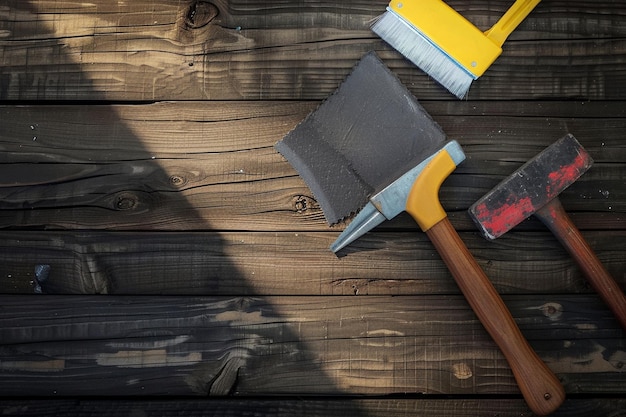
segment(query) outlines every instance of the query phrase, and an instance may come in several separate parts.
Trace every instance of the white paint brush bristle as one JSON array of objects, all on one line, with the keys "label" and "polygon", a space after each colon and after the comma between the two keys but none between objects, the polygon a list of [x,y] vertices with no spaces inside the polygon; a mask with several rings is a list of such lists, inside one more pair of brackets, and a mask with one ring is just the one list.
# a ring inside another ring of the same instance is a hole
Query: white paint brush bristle
[{"label": "white paint brush bristle", "polygon": [[451,57],[434,44],[423,35],[412,25],[403,18],[389,9],[373,23],[371,29],[394,48],[412,62],[456,96],[461,99],[465,97],[475,77],[467,71]]}]

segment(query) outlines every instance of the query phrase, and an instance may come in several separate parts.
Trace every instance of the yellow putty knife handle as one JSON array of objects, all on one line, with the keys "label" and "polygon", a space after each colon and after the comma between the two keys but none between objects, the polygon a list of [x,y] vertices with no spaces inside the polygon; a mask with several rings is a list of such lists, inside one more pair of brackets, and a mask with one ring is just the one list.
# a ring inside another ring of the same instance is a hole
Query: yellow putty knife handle
[{"label": "yellow putty knife handle", "polygon": [[482,269],[477,263],[451,224],[439,201],[438,195],[441,184],[457,166],[446,151],[442,151],[427,165],[415,182],[408,196],[406,209],[425,232],[438,251],[474,312],[500,349],[508,362],[526,402],[533,412],[539,415],[546,415],[555,411],[565,399],[564,389],[556,376],[534,351],[521,332],[502,299]]},{"label": "yellow putty knife handle", "polygon": [[516,0],[515,2],[493,27],[486,31],[485,34],[492,42],[501,47],[507,38],[538,4],[542,0]]}]

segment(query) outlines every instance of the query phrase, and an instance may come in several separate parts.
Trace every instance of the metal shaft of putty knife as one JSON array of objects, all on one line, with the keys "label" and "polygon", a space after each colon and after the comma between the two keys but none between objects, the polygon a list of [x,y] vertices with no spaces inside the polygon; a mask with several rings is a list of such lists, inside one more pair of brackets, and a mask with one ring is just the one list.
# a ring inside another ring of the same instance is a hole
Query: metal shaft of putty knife
[{"label": "metal shaft of putty knife", "polygon": [[[370,197],[370,202],[365,205],[330,247],[331,250],[336,253],[386,220],[390,220],[394,218],[399,214],[406,210],[406,204],[408,193],[415,181],[423,171],[426,166],[432,161],[436,154],[432,154],[381,191]],[[456,165],[460,164],[466,158],[459,144],[455,141],[450,141],[441,149],[448,152]]]},{"label": "metal shaft of putty knife", "polygon": [[504,234],[527,218],[533,215],[543,222],[553,233],[568,251],[585,275],[592,286],[610,308],[624,330],[626,330],[626,297],[621,289],[600,261],[565,211],[559,200],[558,195],[577,180],[580,176],[590,168],[593,162],[591,157],[573,135],[569,134],[555,142],[518,169],[470,207],[469,211],[470,215],[486,238],[492,240]]},{"label": "metal shaft of putty knife", "polygon": [[477,263],[449,221],[439,201],[438,195],[441,184],[466,157],[457,141],[450,141],[440,150],[409,171],[380,192],[370,198],[369,202],[330,248],[336,252],[386,219],[390,219],[406,210],[416,221],[432,242],[447,266],[472,309],[505,356],[527,403],[534,413],[541,415],[550,414],[560,406],[565,398],[564,390],[557,377],[537,355],[522,334],[503,301],[482,269]]}]

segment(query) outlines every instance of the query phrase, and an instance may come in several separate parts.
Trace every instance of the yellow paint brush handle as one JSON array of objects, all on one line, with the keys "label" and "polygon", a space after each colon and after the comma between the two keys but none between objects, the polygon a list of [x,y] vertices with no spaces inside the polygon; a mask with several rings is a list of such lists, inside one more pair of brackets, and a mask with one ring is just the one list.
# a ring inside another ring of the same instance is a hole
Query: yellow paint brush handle
[{"label": "yellow paint brush handle", "polygon": [[515,2],[493,27],[486,31],[485,34],[488,38],[498,46],[502,46],[505,41],[513,31],[528,15],[537,5],[541,0],[516,0]]}]

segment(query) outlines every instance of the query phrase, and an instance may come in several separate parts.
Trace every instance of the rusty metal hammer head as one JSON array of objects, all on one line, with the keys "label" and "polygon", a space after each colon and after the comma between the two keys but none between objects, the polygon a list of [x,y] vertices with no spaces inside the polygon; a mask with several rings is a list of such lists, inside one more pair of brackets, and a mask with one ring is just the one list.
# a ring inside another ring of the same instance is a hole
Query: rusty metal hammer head
[{"label": "rusty metal hammer head", "polygon": [[568,134],[551,145],[525,164],[470,207],[469,211],[470,215],[486,238],[495,239],[508,231],[533,214],[554,199],[565,189],[579,178],[592,165],[593,160],[572,134]]}]

